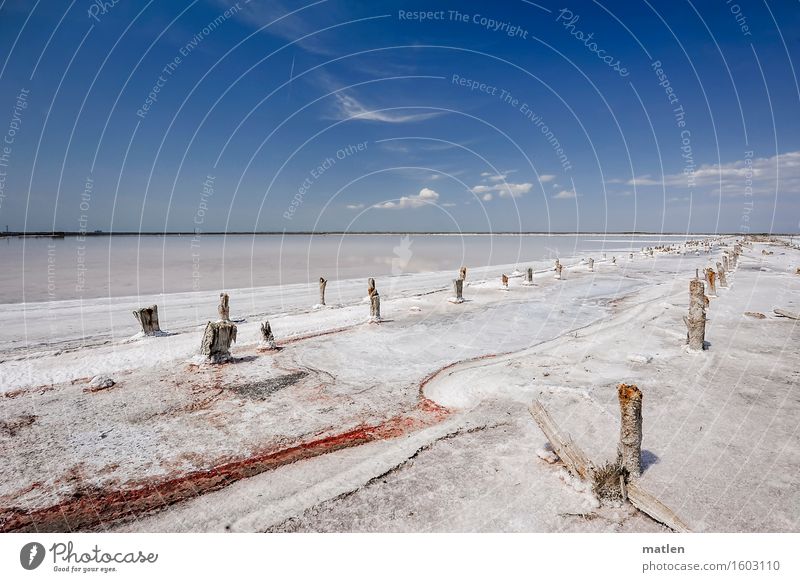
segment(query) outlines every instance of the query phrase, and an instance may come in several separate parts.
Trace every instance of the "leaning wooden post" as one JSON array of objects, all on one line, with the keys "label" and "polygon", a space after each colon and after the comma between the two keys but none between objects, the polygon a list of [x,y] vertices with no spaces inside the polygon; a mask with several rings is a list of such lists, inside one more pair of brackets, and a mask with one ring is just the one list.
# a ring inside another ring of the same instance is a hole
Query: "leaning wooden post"
[{"label": "leaning wooden post", "polygon": [[269,321],[264,321],[260,327],[261,336],[260,345],[263,349],[272,350],[276,349],[276,346],[273,333]]},{"label": "leaning wooden post", "polygon": [[370,322],[377,323],[381,321],[380,308],[380,297],[377,291],[375,282],[373,278],[369,278],[368,283],[368,292],[370,300]]},{"label": "leaning wooden post", "polygon": [[463,265],[460,269],[459,274],[459,278],[462,280],[466,280],[467,272],[467,267]]},{"label": "leaning wooden post", "polygon": [[686,321],[687,327],[687,337],[689,349],[695,351],[702,351],[705,347],[704,339],[705,335],[706,311],[707,298],[705,297],[703,281],[698,278],[690,281],[689,289],[690,299],[688,317]]},{"label": "leaning wooden post", "polygon": [[220,321],[230,321],[229,312],[229,295],[226,293],[220,293],[220,302],[218,307],[218,311],[220,319]]},{"label": "leaning wooden post", "polygon": [[618,395],[621,415],[620,436],[618,447],[618,463],[627,470],[631,476],[637,477],[641,475],[642,413],[642,394],[636,385],[619,384],[618,389]]},{"label": "leaning wooden post", "polygon": [[594,259],[590,257],[590,258],[588,259],[589,271],[593,271],[594,269]]},{"label": "leaning wooden post", "polygon": [[720,286],[724,288],[728,286],[727,284],[726,273],[724,268],[721,262],[717,262],[716,264],[719,280]]},{"label": "leaning wooden post", "polygon": [[454,303],[464,303],[463,294],[463,287],[464,279],[454,279],[453,281],[455,296]]},{"label": "leaning wooden post", "polygon": [[501,277],[501,283],[504,288],[508,289],[508,278],[506,274],[502,274]]},{"label": "leaning wooden post", "polygon": [[158,313],[158,308],[156,304],[151,306],[133,311],[134,316],[142,327],[142,332],[147,336],[153,336],[158,335],[161,331],[159,326]]},{"label": "leaning wooden post", "polygon": [[232,359],[230,353],[230,349],[231,343],[236,341],[237,329],[236,325],[229,321],[219,321],[217,322],[208,322],[205,329],[201,344],[201,354],[206,356],[211,362],[216,364],[226,362]]},{"label": "leaning wooden post", "polygon": [[534,283],[533,282],[533,268],[529,267],[527,270],[527,282],[530,284]]},{"label": "leaning wooden post", "polygon": [[326,305],[325,302],[325,287],[326,289],[327,280],[322,277],[320,277],[319,282],[320,304],[321,305]]}]

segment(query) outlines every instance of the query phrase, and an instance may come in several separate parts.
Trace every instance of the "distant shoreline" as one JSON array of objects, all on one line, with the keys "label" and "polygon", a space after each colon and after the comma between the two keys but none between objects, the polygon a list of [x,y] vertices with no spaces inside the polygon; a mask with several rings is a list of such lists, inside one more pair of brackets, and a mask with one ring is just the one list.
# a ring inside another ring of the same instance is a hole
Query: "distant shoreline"
[{"label": "distant shoreline", "polygon": [[[390,235],[469,236],[566,236],[617,236],[621,235],[632,236],[747,236],[737,232],[690,232],[612,231],[607,232],[533,231],[522,232],[508,231],[487,232],[407,231],[291,231],[284,232],[276,231],[249,232],[239,231],[200,232],[131,232],[127,231],[111,232],[90,232],[86,233],[74,231],[36,232],[9,232],[0,233],[0,238],[51,238],[56,239],[81,236],[86,237],[141,236],[299,236]],[[800,236],[800,233],[746,233],[751,236]]]}]

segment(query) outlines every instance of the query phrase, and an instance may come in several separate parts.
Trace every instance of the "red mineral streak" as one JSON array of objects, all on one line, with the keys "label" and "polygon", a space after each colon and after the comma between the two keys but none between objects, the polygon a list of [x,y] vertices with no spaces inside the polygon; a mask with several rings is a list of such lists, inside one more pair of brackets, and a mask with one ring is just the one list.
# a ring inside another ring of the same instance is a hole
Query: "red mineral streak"
[{"label": "red mineral streak", "polygon": [[317,439],[279,450],[264,451],[253,456],[224,463],[211,469],[196,471],[158,482],[146,481],[134,482],[124,488],[115,490],[92,488],[79,489],[69,498],[55,505],[33,510],[11,507],[0,509],[0,532],[20,532],[24,531],[53,532],[99,529],[106,523],[147,513],[195,496],[222,488],[239,480],[297,461],[374,441],[394,438],[439,422],[448,414],[447,410],[426,399],[422,399],[416,408],[376,425],[363,425],[346,432]]}]

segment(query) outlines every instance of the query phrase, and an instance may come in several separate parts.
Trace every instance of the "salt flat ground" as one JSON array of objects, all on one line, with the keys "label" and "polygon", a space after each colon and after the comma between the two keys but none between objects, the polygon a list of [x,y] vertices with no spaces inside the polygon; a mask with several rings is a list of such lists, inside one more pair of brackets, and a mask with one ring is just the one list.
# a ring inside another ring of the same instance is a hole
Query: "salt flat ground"
[{"label": "salt flat ground", "polygon": [[[194,363],[204,320],[214,318],[215,297],[180,294],[160,296],[159,307],[170,313],[161,326],[174,336],[131,339],[134,299],[0,307],[0,323],[10,332],[2,346],[0,436],[0,529],[107,529],[133,531],[658,531],[663,527],[627,506],[603,508],[559,467],[536,456],[546,441],[526,410],[536,397],[596,462],[614,456],[618,426],[616,384],[635,383],[644,391],[644,485],[697,531],[797,531],[800,508],[800,407],[797,321],[773,316],[775,306],[800,312],[800,253],[785,246],[756,244],[746,250],[726,289],[720,288],[709,309],[708,350],[695,355],[684,351],[688,283],[694,272],[721,259],[722,247],[707,253],[641,255],[596,261],[593,273],[579,256],[568,261],[563,280],[555,280],[545,263],[536,264],[535,287],[512,277],[508,291],[500,288],[499,276],[514,264],[470,271],[463,304],[450,304],[452,273],[436,272],[378,280],[384,323],[368,324],[364,281],[338,281],[329,297],[330,308],[314,309],[306,286],[231,291],[232,318],[241,319],[234,363],[216,367]],[[258,326],[268,317],[281,349],[272,353],[258,350]],[[87,382],[95,373],[114,377],[114,387],[91,392]],[[745,311],[763,312],[764,320],[745,316]],[[64,322],[80,322],[81,334]]]}]

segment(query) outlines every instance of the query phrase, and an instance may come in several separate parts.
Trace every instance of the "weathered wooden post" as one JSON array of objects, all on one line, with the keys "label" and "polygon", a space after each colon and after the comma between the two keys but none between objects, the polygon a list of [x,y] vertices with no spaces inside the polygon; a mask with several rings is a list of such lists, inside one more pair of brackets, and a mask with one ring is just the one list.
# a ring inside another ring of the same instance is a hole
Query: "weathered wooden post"
[{"label": "weathered wooden post", "polygon": [[322,277],[320,277],[319,282],[320,304],[321,305],[325,306],[326,305],[325,300],[325,292],[327,281],[327,280]]},{"label": "weathered wooden post", "polygon": [[614,255],[612,258],[612,264],[615,265],[616,265],[616,258]]},{"label": "weathered wooden post", "polygon": [[642,394],[636,385],[619,384],[618,389],[618,395],[621,415],[620,436],[618,447],[618,463],[627,470],[631,476],[637,477],[641,475],[642,414]]},{"label": "weathered wooden post", "polygon": [[533,282],[533,269],[534,268],[530,267],[527,270],[527,283],[532,284]]},{"label": "weathered wooden post", "polygon": [[463,265],[460,269],[459,274],[459,278],[462,280],[466,280],[467,272],[467,267]]},{"label": "weathered wooden post", "polygon": [[716,296],[716,285],[715,283],[716,279],[716,275],[713,269],[709,267],[705,269],[705,278],[707,283],[709,287],[709,296]]},{"label": "weathered wooden post", "polygon": [[218,307],[218,311],[221,322],[230,321],[229,312],[229,295],[226,293],[220,293],[220,302]]},{"label": "weathered wooden post", "polygon": [[158,316],[158,308],[156,304],[151,306],[133,311],[133,315],[142,327],[142,332],[147,336],[154,336],[159,334],[161,330],[160,331]]},{"label": "weathered wooden post", "polygon": [[555,278],[559,280],[563,279],[562,278],[562,275],[563,265],[559,263],[556,266],[556,273]]},{"label": "weathered wooden post", "polygon": [[261,324],[260,329],[261,335],[260,346],[264,349],[272,350],[276,349],[276,345],[269,321],[265,321]]},{"label": "weathered wooden post", "polygon": [[208,322],[205,329],[201,344],[201,354],[204,355],[214,364],[223,363],[231,360],[230,349],[231,343],[236,342],[237,329],[236,325],[229,321],[219,321],[217,322]]},{"label": "weathered wooden post", "polygon": [[726,273],[724,268],[721,262],[717,262],[716,264],[719,280],[720,286],[724,288],[728,286],[727,284]]},{"label": "weathered wooden post", "polygon": [[594,268],[594,259],[590,257],[588,260],[589,270],[593,272]]},{"label": "weathered wooden post", "polygon": [[501,283],[504,288],[508,289],[508,278],[506,274],[502,274],[501,277]]},{"label": "weathered wooden post", "polygon": [[690,296],[688,318],[686,319],[687,329],[687,337],[689,349],[695,351],[702,351],[705,347],[704,339],[705,335],[706,313],[707,298],[705,297],[703,281],[698,278],[690,281],[689,291]]},{"label": "weathered wooden post", "polygon": [[464,280],[459,278],[460,279],[454,279],[453,281],[455,296],[455,303],[464,303],[463,294],[463,286]]},{"label": "weathered wooden post", "polygon": [[726,272],[729,271],[730,267],[729,259],[727,251],[723,254],[722,260],[723,258],[722,263],[723,267]]},{"label": "weathered wooden post", "polygon": [[377,291],[375,282],[373,278],[369,278],[368,283],[368,292],[370,300],[370,322],[377,323],[381,321],[380,308],[380,297]]}]

